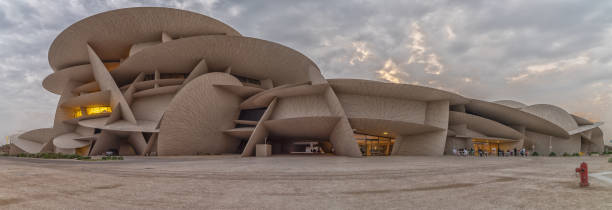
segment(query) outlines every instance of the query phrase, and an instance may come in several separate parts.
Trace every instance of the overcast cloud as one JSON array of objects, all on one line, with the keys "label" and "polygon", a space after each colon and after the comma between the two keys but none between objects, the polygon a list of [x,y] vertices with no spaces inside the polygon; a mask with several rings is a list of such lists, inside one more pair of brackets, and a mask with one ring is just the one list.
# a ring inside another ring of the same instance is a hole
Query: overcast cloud
[{"label": "overcast cloud", "polygon": [[573,113],[595,121],[605,121],[604,132],[607,139],[612,139],[612,1],[527,1],[347,1],[217,1],[213,0],[195,1],[62,1],[4,0],[0,3],[0,92],[0,135],[5,136],[18,131],[51,126],[58,97],[42,88],[42,80],[52,72],[47,60],[48,48],[55,37],[64,29],[80,19],[112,9],[141,6],[162,6],[189,10],[207,15],[229,24],[244,35],[277,42],[297,50],[314,60],[326,78],[356,78],[416,84],[454,91],[468,97],[487,100],[512,99],[529,105],[543,103],[557,105]]}]

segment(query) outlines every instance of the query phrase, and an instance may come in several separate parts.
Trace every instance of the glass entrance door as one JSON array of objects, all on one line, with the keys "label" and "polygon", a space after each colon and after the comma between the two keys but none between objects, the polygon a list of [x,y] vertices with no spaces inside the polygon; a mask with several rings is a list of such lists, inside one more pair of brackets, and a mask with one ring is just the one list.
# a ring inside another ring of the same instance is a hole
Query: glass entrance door
[{"label": "glass entrance door", "polygon": [[386,156],[390,155],[394,141],[395,140],[387,137],[375,136],[360,134],[355,134],[355,139],[356,139],[363,156]]},{"label": "glass entrance door", "polygon": [[487,152],[485,153],[489,156],[497,156],[497,154],[499,150],[499,144],[495,143],[478,143],[474,142],[474,154],[475,156],[479,156],[481,154],[477,151]]}]

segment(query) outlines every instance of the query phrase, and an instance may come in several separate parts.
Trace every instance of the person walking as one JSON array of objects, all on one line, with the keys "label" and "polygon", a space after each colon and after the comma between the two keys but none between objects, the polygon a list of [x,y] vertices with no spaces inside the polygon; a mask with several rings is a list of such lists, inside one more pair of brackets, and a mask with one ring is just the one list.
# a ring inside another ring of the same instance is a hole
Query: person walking
[{"label": "person walking", "polygon": [[454,147],[452,151],[453,155],[458,156],[456,148],[455,149]]},{"label": "person walking", "polygon": [[514,147],[514,156],[518,156],[517,151],[516,147],[515,149]]}]

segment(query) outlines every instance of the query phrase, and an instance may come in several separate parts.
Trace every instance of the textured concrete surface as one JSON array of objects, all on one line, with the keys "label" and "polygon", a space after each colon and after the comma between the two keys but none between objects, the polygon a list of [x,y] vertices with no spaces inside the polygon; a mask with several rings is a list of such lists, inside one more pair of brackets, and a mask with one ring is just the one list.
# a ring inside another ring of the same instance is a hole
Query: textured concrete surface
[{"label": "textured concrete surface", "polygon": [[4,157],[0,158],[0,184],[0,209],[257,209],[612,209],[612,184],[592,178],[590,188],[580,188],[573,169],[581,162],[586,160],[592,173],[612,171],[612,163],[607,163],[606,157],[555,157],[506,158],[422,157],[391,156],[387,157],[357,158],[334,156],[274,156],[266,158],[240,158],[236,156],[201,156],[197,157],[128,157],[123,161],[82,162],[71,160],[46,160]]}]

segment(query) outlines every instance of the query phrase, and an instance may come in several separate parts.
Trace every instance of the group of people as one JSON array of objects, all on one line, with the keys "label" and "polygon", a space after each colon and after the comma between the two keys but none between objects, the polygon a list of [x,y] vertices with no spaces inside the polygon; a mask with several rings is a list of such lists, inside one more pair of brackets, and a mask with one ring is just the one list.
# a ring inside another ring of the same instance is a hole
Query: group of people
[{"label": "group of people", "polygon": [[[453,148],[453,154],[456,156],[473,156],[476,154],[481,157],[488,157],[489,153],[487,150],[478,149],[478,147],[475,151],[473,148],[461,148],[458,150],[455,148]],[[506,156],[519,156],[524,157],[528,156],[528,153],[525,148],[519,149],[515,148],[512,150],[509,149],[505,151],[501,150],[497,151],[497,156],[503,157]],[[492,153],[495,153],[496,149],[497,148],[492,148]]]}]

